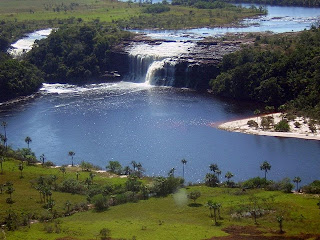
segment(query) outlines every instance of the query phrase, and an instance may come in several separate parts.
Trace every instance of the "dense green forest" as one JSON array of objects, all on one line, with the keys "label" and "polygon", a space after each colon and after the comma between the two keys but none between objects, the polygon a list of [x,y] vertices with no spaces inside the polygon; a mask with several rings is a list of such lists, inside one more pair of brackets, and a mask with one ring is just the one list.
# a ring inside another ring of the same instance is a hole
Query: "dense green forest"
[{"label": "dense green forest", "polygon": [[98,23],[96,24],[89,24],[81,26],[72,26],[65,25],[59,28],[59,30],[53,32],[47,39],[36,42],[36,46],[27,55],[26,59],[39,68],[45,74],[44,77],[45,81],[54,82],[67,82],[74,81],[79,82],[101,76],[108,67],[111,60],[109,56],[110,48],[124,39],[130,38],[131,34],[128,32],[122,31],[114,27],[105,27]]},{"label": "dense green forest", "polygon": [[217,95],[237,99],[258,101],[270,105],[278,107],[282,105],[287,108],[293,108],[305,111],[313,116],[319,118],[320,108],[320,63],[319,59],[320,53],[320,29],[313,27],[311,30],[292,35],[276,35],[268,37],[263,37],[257,36],[256,41],[254,46],[244,48],[240,51],[225,56],[220,64],[221,72],[217,77],[210,82],[214,93]]},{"label": "dense green forest", "polygon": [[35,66],[26,61],[20,61],[13,59],[5,54],[0,53],[0,101],[4,101],[21,96],[25,96],[30,94],[38,90],[42,84],[43,81],[42,74]]},{"label": "dense green forest", "polygon": [[318,0],[221,0],[225,2],[236,3],[240,4],[243,3],[254,3],[264,5],[271,5],[290,6],[296,6],[315,7],[319,7],[320,5],[320,1]]}]

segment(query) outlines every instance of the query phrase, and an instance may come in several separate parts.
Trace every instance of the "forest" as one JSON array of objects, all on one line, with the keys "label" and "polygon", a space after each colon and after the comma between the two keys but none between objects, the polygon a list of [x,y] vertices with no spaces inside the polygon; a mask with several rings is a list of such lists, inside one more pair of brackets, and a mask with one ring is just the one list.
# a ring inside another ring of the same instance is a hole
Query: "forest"
[{"label": "forest", "polygon": [[254,46],[244,48],[240,51],[225,56],[220,65],[220,74],[210,82],[213,92],[217,95],[242,100],[247,100],[261,102],[267,105],[285,109],[297,109],[303,111],[312,117],[319,118],[320,108],[320,64],[319,60],[320,50],[320,28],[313,27],[311,30],[295,34],[276,35],[268,37],[262,36],[257,36]]},{"label": "forest", "polygon": [[81,82],[86,80],[99,78],[107,69],[110,64],[110,49],[119,42],[124,39],[129,39],[132,35],[128,32],[122,31],[115,27],[105,26],[97,23],[95,24],[88,24],[81,26],[72,26],[65,25],[60,27],[58,31],[54,31],[47,39],[36,42],[36,46],[26,55],[26,60],[38,67],[44,74],[44,80],[47,82]]},{"label": "forest", "polygon": [[43,80],[42,76],[43,76],[42,72],[38,68],[31,64],[27,61],[21,61],[13,59],[2,53],[0,53],[0,101],[4,101],[22,96],[26,96],[37,91],[41,87]]}]

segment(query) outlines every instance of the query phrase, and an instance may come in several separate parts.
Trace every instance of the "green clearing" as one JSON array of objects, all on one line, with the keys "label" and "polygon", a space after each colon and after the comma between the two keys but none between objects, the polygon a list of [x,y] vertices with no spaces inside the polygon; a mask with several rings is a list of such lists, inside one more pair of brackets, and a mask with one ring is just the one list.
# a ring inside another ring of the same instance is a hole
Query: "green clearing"
[{"label": "green clearing", "polygon": [[157,14],[143,13],[142,9],[146,6],[134,3],[120,2],[112,0],[97,1],[91,1],[81,0],[76,2],[72,0],[61,0],[57,1],[47,0],[42,1],[36,0],[20,1],[22,0],[4,0],[0,2],[0,20],[16,22],[24,22],[28,24],[35,24],[41,22],[48,27],[57,26],[57,24],[97,21],[117,24],[121,27],[138,28],[164,28],[171,29],[197,27],[210,26],[217,26],[234,23],[241,19],[258,15],[262,13],[257,10],[251,9],[228,8],[214,9],[198,9],[194,7],[178,6],[170,6],[170,11]]},{"label": "green clearing", "polygon": [[[5,231],[7,239],[96,239],[101,229],[106,228],[111,230],[112,239],[130,239],[134,236],[138,239],[206,239],[215,236],[228,236],[222,229],[232,226],[255,226],[266,235],[277,236],[279,229],[276,217],[280,215],[284,217],[283,228],[286,233],[282,236],[296,236],[302,233],[314,235],[320,234],[319,226],[320,222],[319,217],[320,211],[317,205],[319,199],[319,195],[297,194],[287,194],[276,191],[266,191],[259,189],[242,191],[244,190],[236,188],[214,188],[198,185],[180,189],[178,193],[164,197],[152,198],[134,203],[128,203],[110,207],[107,211],[100,212],[90,209],[84,212],[79,212],[67,217],[58,218],[51,221],[31,224],[31,227],[19,227],[17,231]],[[25,166],[23,173],[24,178],[20,179],[20,172],[18,168],[19,161],[10,159],[3,162],[4,174],[0,175],[0,184],[11,181],[15,190],[12,196],[14,203],[10,204],[6,203],[7,193],[0,194],[0,217],[2,222],[9,209],[13,210],[19,213],[33,213],[37,215],[45,214],[48,210],[42,208],[37,190],[31,187],[30,181],[40,176],[57,175],[60,183],[64,178],[76,178],[75,172],[81,170],[76,167],[67,167],[67,172],[65,177],[59,169],[42,167],[41,165],[33,166]],[[54,209],[59,212],[65,212],[64,204],[68,199],[72,204],[86,202],[86,196],[53,191],[52,197],[56,203]],[[107,173],[95,173],[94,184],[101,185],[106,183],[115,184],[124,184],[126,180]],[[221,213],[222,220],[218,220],[220,226],[215,226],[206,203],[209,199],[222,204]],[[246,213],[251,211],[256,207],[265,213],[256,219],[259,224],[255,225],[253,217],[233,217],[237,213]],[[195,190],[201,191],[201,195],[194,204],[187,198],[187,194]],[[83,181],[89,176],[89,172],[80,172],[79,181]],[[151,180],[145,179],[145,184]],[[4,236],[0,234],[0,239]]]},{"label": "green clearing", "polygon": [[[52,168],[42,167],[41,165],[29,166],[24,164],[24,168],[22,172],[23,178],[20,178],[20,172],[18,167],[21,161],[10,159],[8,159],[2,163],[3,167],[3,174],[0,174],[0,185],[4,184],[9,181],[13,183],[13,187],[15,190],[12,195],[13,204],[7,204],[6,200],[9,196],[4,189],[2,194],[0,194],[0,219],[3,219],[7,214],[7,210],[12,209],[10,210],[27,213],[32,213],[38,216],[46,213],[48,211],[42,208],[43,203],[40,202],[39,192],[34,188],[32,186],[31,181],[41,176],[57,176],[57,184],[61,183],[64,180],[70,178],[76,179],[76,172],[81,170],[78,168],[66,168],[66,173],[64,177],[59,168]],[[60,213],[65,213],[65,208],[64,204],[68,200],[74,204],[86,202],[86,195],[81,195],[53,191],[52,197],[55,201],[55,210]],[[113,184],[123,184],[126,179],[114,178],[109,173],[96,173],[94,180],[94,184],[108,183]],[[90,172],[80,172],[79,181],[85,181],[85,179],[89,177]]]}]

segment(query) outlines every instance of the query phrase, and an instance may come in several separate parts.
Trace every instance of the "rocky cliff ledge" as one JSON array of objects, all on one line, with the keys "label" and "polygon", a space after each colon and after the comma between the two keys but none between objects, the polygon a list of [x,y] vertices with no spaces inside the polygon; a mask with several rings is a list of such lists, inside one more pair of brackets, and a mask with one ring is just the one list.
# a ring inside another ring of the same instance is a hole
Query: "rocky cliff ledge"
[{"label": "rocky cliff ledge", "polygon": [[[196,89],[207,89],[209,86],[209,82],[211,79],[216,77],[219,71],[218,66],[224,55],[237,51],[243,46],[254,44],[255,35],[243,33],[237,34],[228,34],[220,38],[206,38],[200,41],[185,41],[185,43],[195,43],[188,50],[187,52],[180,55],[175,59],[177,63],[175,66],[175,80],[173,86],[178,87],[188,87]],[[128,57],[130,48],[137,44],[159,45],[165,42],[174,42],[176,41],[159,40],[151,39],[144,35],[137,35],[135,38],[129,41],[125,41],[120,45],[113,49],[112,55],[114,65],[112,66],[113,70],[117,70],[123,76],[129,73],[129,66],[130,62]]]}]

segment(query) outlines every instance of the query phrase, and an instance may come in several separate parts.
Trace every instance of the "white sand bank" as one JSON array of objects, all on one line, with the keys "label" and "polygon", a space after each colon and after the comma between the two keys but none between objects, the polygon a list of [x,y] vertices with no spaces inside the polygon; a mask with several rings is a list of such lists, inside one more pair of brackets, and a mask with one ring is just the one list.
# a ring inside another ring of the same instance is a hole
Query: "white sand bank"
[{"label": "white sand bank", "polygon": [[[317,133],[312,133],[309,128],[308,123],[309,119],[301,117],[297,117],[293,120],[288,122],[290,127],[290,132],[276,132],[273,127],[267,130],[263,130],[260,126],[261,121],[261,117],[265,116],[273,116],[274,120],[274,124],[277,124],[282,118],[281,113],[275,113],[273,114],[265,115],[261,116],[232,121],[223,123],[218,126],[218,128],[229,131],[238,132],[249,134],[263,135],[265,136],[286,137],[299,138],[313,140],[320,140],[320,126],[316,125],[317,129]],[[258,128],[253,127],[249,127],[247,123],[250,119],[258,122],[259,126]],[[296,128],[294,124],[295,122],[299,122],[301,124],[299,128]]]}]

